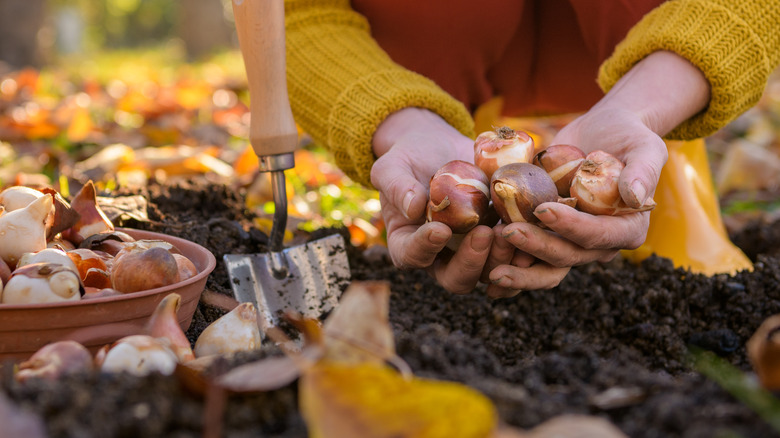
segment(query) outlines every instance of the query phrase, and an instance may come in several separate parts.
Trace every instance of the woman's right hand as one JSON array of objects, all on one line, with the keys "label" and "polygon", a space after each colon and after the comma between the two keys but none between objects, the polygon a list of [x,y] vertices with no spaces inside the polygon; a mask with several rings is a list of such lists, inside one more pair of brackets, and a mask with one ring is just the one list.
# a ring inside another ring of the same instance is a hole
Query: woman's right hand
[{"label": "woman's right hand", "polygon": [[378,158],[371,169],[371,182],[379,192],[383,218],[386,226],[389,253],[394,264],[400,268],[425,268],[443,288],[453,293],[464,294],[473,290],[479,280],[489,255],[494,238],[494,231],[488,226],[478,226],[466,235],[457,250],[453,252],[445,247],[452,237],[450,228],[439,222],[426,223],[425,216],[430,178],[442,166],[451,160],[461,160],[474,163],[473,140],[463,135],[436,114],[427,110],[418,108],[405,108],[388,116],[375,133],[373,143],[374,151]]}]

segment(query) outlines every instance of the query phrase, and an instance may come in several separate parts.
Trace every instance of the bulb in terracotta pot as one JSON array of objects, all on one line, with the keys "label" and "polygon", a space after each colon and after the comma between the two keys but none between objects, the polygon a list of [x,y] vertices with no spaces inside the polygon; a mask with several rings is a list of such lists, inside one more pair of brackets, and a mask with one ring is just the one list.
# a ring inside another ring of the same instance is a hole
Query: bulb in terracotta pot
[{"label": "bulb in terracotta pot", "polygon": [[532,163],[538,166],[545,170],[555,183],[559,196],[566,198],[570,196],[570,190],[571,182],[577,170],[582,162],[585,158],[585,153],[574,145],[560,144],[550,146],[536,154]]},{"label": "bulb in terracotta pot", "polygon": [[495,173],[491,181],[491,195],[494,207],[504,223],[521,222],[535,223],[539,222],[533,213],[537,206],[545,202],[557,202],[558,196],[556,187],[552,179],[543,169],[530,163],[514,163],[500,167]]},{"label": "bulb in terracotta pot", "polygon": [[241,304],[209,325],[201,334],[196,341],[194,351],[196,357],[203,357],[218,354],[227,354],[242,351],[249,351],[259,348],[262,339],[258,324],[256,307],[252,303],[246,302]]},{"label": "bulb in terracotta pot", "polygon": [[38,190],[25,186],[17,186],[19,185],[9,187],[0,192],[0,203],[5,209],[8,212],[23,208],[44,195],[44,193]]},{"label": "bulb in terracotta pot", "polygon": [[155,372],[170,376],[174,371],[178,362],[177,357],[171,348],[168,340],[164,338],[157,338],[147,335],[130,335],[100,349],[95,357],[96,366],[102,371],[112,373],[126,372],[138,376],[145,376]]},{"label": "bulb in terracotta pot", "polygon": [[197,275],[198,273],[197,267],[194,264],[190,259],[183,255],[174,253],[173,255],[177,263],[178,271],[178,281],[183,281],[193,277]]},{"label": "bulb in terracotta pot", "polygon": [[507,127],[501,127],[491,131],[487,131],[478,135],[475,141],[475,164],[484,171],[487,177],[491,179],[494,172],[499,168],[507,164],[521,162],[530,163],[534,155],[534,141],[526,132],[512,129]]},{"label": "bulb in terracotta pot", "polygon": [[59,264],[51,263],[36,263],[23,266],[14,270],[10,278],[4,287],[0,296],[0,301],[4,304],[21,304],[48,303],[80,300],[84,293],[84,289],[77,273],[71,269]]},{"label": "bulb in terracotta pot", "polygon": [[35,378],[54,380],[66,374],[91,371],[93,367],[93,358],[88,349],[78,342],[70,340],[49,343],[38,350],[27,360],[19,364],[19,368],[14,377],[17,381],[22,382]]},{"label": "bulb in terracotta pot", "polygon": [[71,269],[75,272],[79,272],[79,271],[76,265],[66,252],[60,249],[54,248],[45,248],[45,249],[32,253],[26,253],[21,256],[17,265],[19,267],[34,263],[54,263],[62,265]]},{"label": "bulb in terracotta pot", "polygon": [[428,221],[442,222],[451,228],[453,233],[459,234],[466,233],[482,222],[488,212],[489,204],[489,195],[488,180],[485,174],[477,166],[464,161],[454,160],[441,167],[431,178],[426,216]]},{"label": "bulb in terracotta pot", "polygon": [[161,247],[155,247],[146,250],[132,252],[116,256],[111,271],[112,287],[120,292],[127,293],[151,289],[165,286],[176,283],[178,279],[178,265],[173,255],[167,250]]},{"label": "bulb in terracotta pot", "polygon": [[111,287],[110,272],[113,261],[111,256],[107,254],[83,248],[77,248],[66,252],[66,254],[72,261],[76,267],[82,281],[86,287],[105,288]]},{"label": "bulb in terracotta pot", "polygon": [[47,222],[53,202],[51,196],[43,196],[36,199],[25,207],[9,212],[0,214],[0,257],[12,268],[16,266],[20,257],[25,253],[39,251],[47,247],[46,237],[47,233]]},{"label": "bulb in terracotta pot", "polygon": [[587,155],[575,174],[570,188],[571,196],[577,199],[577,209],[595,215],[620,215],[651,210],[655,207],[655,203],[651,198],[646,201],[644,205],[638,208],[629,207],[622,199],[619,189],[619,178],[625,164],[612,155],[603,151],[593,151]]}]

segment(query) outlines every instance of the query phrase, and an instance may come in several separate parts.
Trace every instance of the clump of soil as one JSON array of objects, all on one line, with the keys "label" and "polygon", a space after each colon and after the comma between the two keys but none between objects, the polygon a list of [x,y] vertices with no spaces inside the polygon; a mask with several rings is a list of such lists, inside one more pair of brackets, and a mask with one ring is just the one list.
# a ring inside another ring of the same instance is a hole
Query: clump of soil
[{"label": "clump of soil", "polygon": [[[608,264],[591,264],[576,268],[553,290],[524,292],[513,299],[489,300],[477,290],[466,296],[452,296],[435,284],[423,270],[398,271],[381,251],[368,253],[349,249],[353,280],[382,279],[391,284],[390,319],[397,343],[397,351],[418,376],[462,382],[483,392],[495,402],[503,422],[528,429],[554,416],[570,412],[602,416],[633,437],[779,436],[757,414],[691,367],[689,352],[692,346],[711,352],[744,371],[750,372],[744,344],[766,317],[780,312],[780,223],[757,223],[732,238],[756,263],[754,272],[708,277],[676,269],[666,259],[650,258],[637,266],[618,259]],[[44,417],[51,437],[202,436],[205,406],[201,397],[191,392],[175,377],[88,374],[72,376],[55,383],[33,382],[22,385],[13,382],[11,371],[5,366],[0,387],[17,405]],[[220,262],[206,285],[209,290],[230,295],[229,279],[220,258],[226,253],[249,253],[265,250],[266,236],[251,226],[251,215],[245,209],[240,195],[221,185],[192,182],[181,185],[151,185],[145,193],[150,202],[150,223],[130,221],[121,225],[171,234],[197,242],[212,251]],[[296,388],[294,384],[273,392],[230,398],[223,415],[222,436],[304,437],[307,432],[298,410]],[[187,335],[193,340],[207,324],[223,313],[201,302]],[[275,353],[271,350],[236,358],[240,362]]]}]

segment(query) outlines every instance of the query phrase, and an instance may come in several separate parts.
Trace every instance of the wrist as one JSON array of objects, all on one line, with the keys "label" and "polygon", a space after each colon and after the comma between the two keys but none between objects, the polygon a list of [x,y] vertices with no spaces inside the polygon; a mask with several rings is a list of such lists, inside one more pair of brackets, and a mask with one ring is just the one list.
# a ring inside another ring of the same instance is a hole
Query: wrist
[{"label": "wrist", "polygon": [[672,52],[660,51],[651,54],[638,63],[618,81],[597,106],[627,110],[637,115],[647,127],[660,136],[665,135],[683,122],[706,108],[710,99],[710,85],[703,73],[686,59]]},{"label": "wrist", "polygon": [[453,144],[457,144],[467,139],[437,114],[427,109],[415,107],[407,107],[390,114],[377,128],[372,139],[372,149],[377,159],[388,152],[401,138],[412,135],[424,138],[430,135],[441,136],[441,139]]}]

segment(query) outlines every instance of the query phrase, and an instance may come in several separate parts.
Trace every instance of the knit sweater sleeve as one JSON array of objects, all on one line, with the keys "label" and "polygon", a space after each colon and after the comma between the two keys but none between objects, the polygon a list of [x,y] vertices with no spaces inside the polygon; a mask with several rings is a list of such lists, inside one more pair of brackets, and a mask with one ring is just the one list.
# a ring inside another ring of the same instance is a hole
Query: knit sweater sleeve
[{"label": "knit sweater sleeve", "polygon": [[668,50],[685,57],[703,72],[711,85],[711,99],[707,108],[681,124],[666,136],[671,139],[690,139],[707,136],[724,126],[752,106],[759,100],[770,75],[780,62],[780,0],[670,0],[649,13],[634,27],[600,68],[598,81],[603,90],[607,91],[640,60],[654,51]]},{"label": "knit sweater sleeve", "polygon": [[287,79],[291,105],[296,122],[316,142],[325,146],[333,153],[336,164],[351,178],[370,187],[370,170],[376,158],[372,149],[372,137],[377,127],[389,114],[406,107],[419,107],[428,109],[436,113],[465,135],[474,137],[473,120],[465,106],[445,92],[429,79],[405,69],[393,62],[371,37],[368,23],[363,17],[351,9],[347,0],[286,0]]}]

